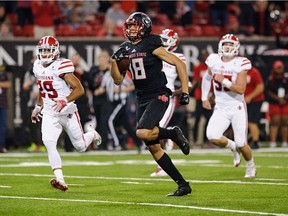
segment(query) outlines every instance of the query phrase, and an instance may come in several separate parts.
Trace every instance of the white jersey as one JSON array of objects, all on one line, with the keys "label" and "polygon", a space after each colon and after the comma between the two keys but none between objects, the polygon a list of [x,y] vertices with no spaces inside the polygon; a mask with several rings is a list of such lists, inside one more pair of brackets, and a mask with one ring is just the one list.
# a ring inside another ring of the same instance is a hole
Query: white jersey
[{"label": "white jersey", "polygon": [[[165,74],[166,75],[167,83],[166,85],[172,92],[175,91],[175,81],[178,75],[176,68],[174,65],[171,65],[164,61],[163,62],[163,66],[162,70]],[[164,115],[160,121],[159,123],[160,127],[162,127],[166,128],[168,125],[171,119],[175,109],[176,105],[176,98],[171,96],[169,102],[169,104]],[[176,56],[186,64],[186,59],[184,55],[180,53],[171,53],[174,54]]]},{"label": "white jersey", "polygon": [[57,100],[66,98],[72,91],[63,78],[63,75],[67,73],[73,73],[75,69],[73,63],[68,59],[61,58],[56,60],[47,67],[45,67],[41,64],[40,60],[35,60],[33,67],[33,72],[37,79],[37,84],[39,89],[41,93],[41,96],[43,100],[43,108],[42,113],[46,113],[54,116],[71,114],[77,111],[76,103],[70,101],[64,109],[59,113],[55,111],[52,106],[56,103],[52,100],[54,99]]},{"label": "white jersey", "polygon": [[241,72],[245,70],[250,70],[252,66],[250,60],[244,57],[241,57],[237,56],[230,61],[228,62],[223,62],[221,58],[221,55],[213,53],[209,55],[205,62],[210,70],[212,74],[213,80],[213,88],[215,96],[215,100],[216,104],[224,105],[227,104],[242,102],[244,101],[244,94],[241,94],[233,92],[226,88],[220,83],[214,80],[215,75],[223,73],[222,74],[233,83],[235,83],[237,78],[237,75]]},{"label": "white jersey", "polygon": [[[166,86],[173,92],[175,90],[175,86],[174,86],[176,78],[177,78],[178,74],[175,66],[173,65],[168,64],[167,62],[163,61],[163,65],[162,70],[165,74],[166,76],[167,82]],[[186,59],[184,55],[180,53],[171,53],[174,54],[176,56],[186,64]]]}]

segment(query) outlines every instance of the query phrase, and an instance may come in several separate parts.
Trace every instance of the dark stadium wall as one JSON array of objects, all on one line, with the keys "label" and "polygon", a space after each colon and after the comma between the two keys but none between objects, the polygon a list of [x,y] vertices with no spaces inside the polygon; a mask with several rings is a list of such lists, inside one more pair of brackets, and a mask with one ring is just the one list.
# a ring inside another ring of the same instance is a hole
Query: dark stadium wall
[{"label": "dark stadium wall", "polygon": [[[23,76],[28,67],[33,56],[36,52],[36,47],[37,41],[31,40],[18,40],[14,41],[0,41],[0,65],[4,65],[8,67],[12,77],[14,85],[9,97],[12,101],[10,101],[9,118],[9,133],[13,137],[23,138],[22,132],[21,99],[21,94],[20,96],[23,80]],[[68,58],[77,52],[81,55],[81,64],[85,72],[88,71],[92,65],[97,64],[96,60],[98,55],[102,49],[107,49],[111,53],[118,48],[123,41],[121,40],[104,41],[94,40],[78,40],[78,41],[59,39],[61,50],[61,56]],[[273,62],[276,58],[282,60],[288,56],[277,56],[278,51],[268,55],[263,55],[266,51],[275,49],[275,41],[266,41],[254,40],[252,41],[245,41],[241,42],[240,55],[245,56],[252,60],[252,64],[259,68],[262,74],[264,80],[267,80]],[[177,51],[175,52],[183,52],[187,60],[187,68],[190,77],[193,77],[193,65],[197,64],[200,51],[205,48],[210,52],[217,52],[218,48],[218,40],[206,40],[182,40]],[[14,139],[14,145],[17,145],[18,141]]]}]

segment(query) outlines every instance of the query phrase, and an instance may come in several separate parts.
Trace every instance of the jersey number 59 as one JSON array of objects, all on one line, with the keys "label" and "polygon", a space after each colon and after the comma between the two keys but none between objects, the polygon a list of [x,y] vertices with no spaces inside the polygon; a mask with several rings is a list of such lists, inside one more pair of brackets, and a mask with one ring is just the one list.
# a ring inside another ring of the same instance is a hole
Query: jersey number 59
[{"label": "jersey number 59", "polygon": [[[223,84],[215,80],[214,75],[213,77],[213,81],[215,86],[215,90],[218,91],[230,91],[230,90],[222,85]],[[232,76],[229,76],[225,75],[224,78],[227,78],[230,82],[232,80]]]}]

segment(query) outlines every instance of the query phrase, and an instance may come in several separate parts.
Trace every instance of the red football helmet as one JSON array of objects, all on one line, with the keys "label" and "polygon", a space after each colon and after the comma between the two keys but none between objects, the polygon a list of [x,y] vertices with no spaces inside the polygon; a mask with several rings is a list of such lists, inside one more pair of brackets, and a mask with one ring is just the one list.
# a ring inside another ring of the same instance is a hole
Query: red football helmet
[{"label": "red football helmet", "polygon": [[142,38],[150,34],[152,28],[152,24],[151,19],[144,13],[140,12],[136,12],[132,14],[131,14],[125,22],[124,26],[123,27],[124,36],[130,40],[130,41],[134,41]]},{"label": "red football helmet", "polygon": [[[218,47],[218,53],[226,57],[232,57],[238,55],[240,46],[240,44],[239,40],[235,35],[231,34],[225,34],[220,40]],[[227,45],[224,43],[230,43],[233,45]]]},{"label": "red football helmet", "polygon": [[37,47],[37,54],[38,58],[41,62],[41,63],[46,65],[51,63],[55,60],[59,58],[60,52],[60,48],[58,40],[52,36],[43,36],[39,41]]},{"label": "red football helmet", "polygon": [[164,46],[166,50],[172,52],[176,50],[179,44],[179,37],[177,33],[174,30],[170,29],[164,29],[160,35],[162,39],[163,43]]}]

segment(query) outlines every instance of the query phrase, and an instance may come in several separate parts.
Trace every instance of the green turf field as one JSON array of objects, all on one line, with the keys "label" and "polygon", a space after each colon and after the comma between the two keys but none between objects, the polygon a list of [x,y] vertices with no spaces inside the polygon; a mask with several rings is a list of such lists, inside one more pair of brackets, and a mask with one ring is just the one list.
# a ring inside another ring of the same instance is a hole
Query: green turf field
[{"label": "green turf field", "polygon": [[150,177],[151,173],[156,169],[156,165],[147,151],[140,155],[133,151],[108,152],[94,151],[83,153],[62,153],[63,167],[66,182],[69,186],[68,191],[64,192],[55,189],[50,186],[49,181],[53,177],[46,153],[14,153],[0,154],[0,215],[6,216],[15,215],[29,216],[34,215],[56,215],[83,216],[89,215],[104,216],[153,216],[162,216],[211,215],[216,216],[229,215],[233,216],[240,215],[288,215],[288,149],[279,148],[273,151],[267,148],[254,151],[254,155],[257,168],[257,179],[244,179],[245,165],[244,161],[237,169],[232,166],[232,155],[227,149],[197,150],[192,150],[191,154],[187,156],[182,155],[179,151],[173,150],[170,156],[187,180],[189,180],[193,190],[192,194],[182,197],[166,197],[166,195],[176,189],[176,184],[168,177]]}]

